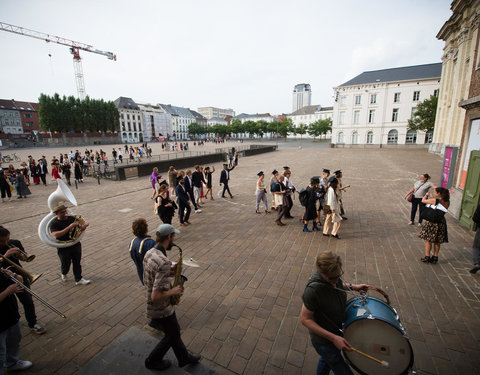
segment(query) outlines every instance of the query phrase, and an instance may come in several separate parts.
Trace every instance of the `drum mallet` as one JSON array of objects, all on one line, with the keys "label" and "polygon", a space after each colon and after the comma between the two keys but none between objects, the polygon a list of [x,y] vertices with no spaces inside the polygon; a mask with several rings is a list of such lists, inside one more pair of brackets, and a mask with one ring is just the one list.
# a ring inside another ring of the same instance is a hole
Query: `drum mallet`
[{"label": "drum mallet", "polygon": [[389,367],[389,363],[386,361],[380,360],[372,356],[362,352],[359,350],[353,347],[351,347],[352,351],[353,351],[359,354],[376,362],[382,365],[382,367],[387,368]]}]

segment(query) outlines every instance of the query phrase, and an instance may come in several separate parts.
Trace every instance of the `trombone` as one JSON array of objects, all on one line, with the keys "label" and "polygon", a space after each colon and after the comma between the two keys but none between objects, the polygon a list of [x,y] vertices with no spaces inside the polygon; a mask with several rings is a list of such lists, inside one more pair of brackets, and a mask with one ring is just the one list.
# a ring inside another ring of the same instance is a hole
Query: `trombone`
[{"label": "trombone", "polygon": [[[19,248],[17,248],[18,254],[14,255],[15,256],[20,260],[26,262],[30,262],[34,260],[36,256],[34,255],[29,255],[24,251]],[[14,248],[15,246],[9,243],[7,243],[8,248]]]},{"label": "trombone", "polygon": [[33,274],[31,274],[23,268],[12,261],[6,257],[2,255],[0,255],[0,259],[5,261],[9,263],[12,267],[16,268],[19,272],[29,280],[30,284],[32,284],[39,278],[44,274],[42,273],[37,275]]},{"label": "trombone", "polygon": [[37,299],[43,304],[57,314],[63,318],[67,317],[44,299],[34,292],[24,284],[18,280],[13,276],[9,274],[5,268],[0,268],[0,271],[3,273],[18,285],[24,289],[24,290]]}]

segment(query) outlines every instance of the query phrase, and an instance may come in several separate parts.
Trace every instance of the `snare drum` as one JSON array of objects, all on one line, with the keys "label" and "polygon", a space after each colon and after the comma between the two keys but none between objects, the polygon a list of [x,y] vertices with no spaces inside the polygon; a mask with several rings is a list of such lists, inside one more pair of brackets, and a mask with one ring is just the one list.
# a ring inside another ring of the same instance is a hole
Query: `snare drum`
[{"label": "snare drum", "polygon": [[378,363],[352,351],[344,351],[345,358],[355,370],[362,374],[389,375],[406,374],[412,368],[414,357],[410,342],[395,310],[383,301],[374,297],[364,295],[350,299],[346,306],[346,317],[344,325],[344,338],[355,348],[378,359],[390,363],[388,368],[383,367]]}]

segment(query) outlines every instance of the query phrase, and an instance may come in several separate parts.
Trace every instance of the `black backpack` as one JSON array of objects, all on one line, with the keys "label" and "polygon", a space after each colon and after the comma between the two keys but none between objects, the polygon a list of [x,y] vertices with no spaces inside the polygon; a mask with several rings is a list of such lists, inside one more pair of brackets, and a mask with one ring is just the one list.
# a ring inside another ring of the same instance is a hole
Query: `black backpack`
[{"label": "black backpack", "polygon": [[301,205],[305,207],[307,206],[309,198],[309,194],[308,190],[304,188],[305,189],[301,189],[299,193],[299,200]]}]

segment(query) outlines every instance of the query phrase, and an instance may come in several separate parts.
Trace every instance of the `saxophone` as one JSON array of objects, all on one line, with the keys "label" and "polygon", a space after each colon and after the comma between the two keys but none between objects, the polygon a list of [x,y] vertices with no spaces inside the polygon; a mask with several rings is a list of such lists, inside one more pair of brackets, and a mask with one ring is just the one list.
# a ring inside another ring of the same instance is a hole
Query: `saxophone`
[{"label": "saxophone", "polygon": [[[181,274],[182,270],[183,260],[182,254],[182,250],[178,245],[174,244],[171,244],[179,249],[179,255],[178,260],[176,266],[176,270],[174,278],[173,287],[180,286],[183,292],[184,288],[184,282],[188,280],[185,276]],[[177,305],[180,303],[181,295],[174,295],[170,297],[170,301],[171,305]]]}]

